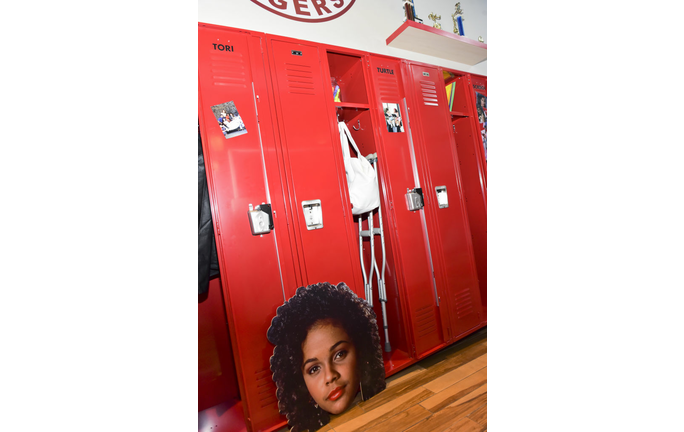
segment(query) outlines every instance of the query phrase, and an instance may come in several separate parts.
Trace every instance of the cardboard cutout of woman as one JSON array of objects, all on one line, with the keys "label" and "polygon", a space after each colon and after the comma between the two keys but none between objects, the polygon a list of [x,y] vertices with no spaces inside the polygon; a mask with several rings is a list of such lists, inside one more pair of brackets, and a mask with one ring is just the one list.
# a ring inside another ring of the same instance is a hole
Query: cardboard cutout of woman
[{"label": "cardboard cutout of woman", "polygon": [[276,393],[280,413],[286,416],[292,432],[314,431],[330,422],[330,414],[339,415],[351,406],[360,390],[362,400],[367,400],[386,388],[382,351],[375,313],[365,300],[361,299],[342,282],[335,286],[327,282],[298,288],[294,296],[278,308],[267,334],[268,340],[275,345],[274,353],[270,360],[270,366],[277,389]]}]

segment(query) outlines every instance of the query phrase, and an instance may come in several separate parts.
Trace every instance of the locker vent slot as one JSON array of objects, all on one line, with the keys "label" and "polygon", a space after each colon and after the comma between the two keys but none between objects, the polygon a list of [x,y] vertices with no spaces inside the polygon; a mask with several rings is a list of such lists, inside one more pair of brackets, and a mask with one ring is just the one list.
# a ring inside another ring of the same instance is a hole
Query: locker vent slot
[{"label": "locker vent slot", "polygon": [[420,83],[424,104],[430,106],[438,106],[437,91],[436,87],[434,83],[430,81],[425,81],[421,80]]},{"label": "locker vent slot", "polygon": [[399,98],[398,83],[396,76],[383,76],[378,76],[377,80],[379,92],[379,96],[381,100],[390,100],[395,101]]},{"label": "locker vent slot", "polygon": [[285,73],[289,92],[298,94],[315,95],[313,72],[310,67],[312,66],[292,63],[285,63]]},{"label": "locker vent slot", "polygon": [[273,382],[270,367],[256,372],[256,381],[259,401],[261,408],[277,403],[276,392],[276,388]]},{"label": "locker vent slot", "polygon": [[464,317],[474,312],[473,309],[472,299],[471,295],[470,290],[465,290],[455,295],[456,305],[456,313],[459,319],[460,318]]},{"label": "locker vent slot", "polygon": [[243,55],[238,53],[229,57],[221,56],[222,57],[212,56],[210,65],[212,74],[213,84],[217,86],[234,86],[246,88],[249,81],[248,72]]},{"label": "locker vent slot", "polygon": [[415,311],[416,323],[416,329],[417,337],[423,337],[432,333],[436,331],[436,321],[433,308],[432,306],[426,306]]}]

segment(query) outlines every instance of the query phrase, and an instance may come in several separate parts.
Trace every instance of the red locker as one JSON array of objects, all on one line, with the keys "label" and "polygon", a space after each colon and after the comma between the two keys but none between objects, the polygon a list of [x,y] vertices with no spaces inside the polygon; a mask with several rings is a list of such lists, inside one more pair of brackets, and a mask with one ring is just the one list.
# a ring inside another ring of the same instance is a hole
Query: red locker
[{"label": "red locker", "polygon": [[[423,186],[423,176],[419,169],[412,129],[415,125],[409,112],[404,87],[400,59],[370,55],[369,68],[373,84],[375,105],[373,109],[377,124],[379,165],[382,173],[383,193],[385,197],[387,221],[391,229],[392,252],[396,268],[396,279],[401,287],[399,291],[408,316],[408,325],[414,346],[413,355],[420,358],[443,346],[448,339],[445,329],[448,316],[439,304],[437,286],[434,276],[433,261],[427,233],[427,221],[422,210],[409,211],[405,199],[407,190]],[[403,118],[404,132],[389,132],[383,104],[398,104],[398,115]]]},{"label": "red locker", "polygon": [[[340,87],[339,102],[334,102],[335,110],[332,124],[336,125],[338,121],[344,121],[363,156],[379,152],[376,143],[379,139],[378,131],[374,123],[369,102],[373,98],[369,91],[372,87],[369,70],[366,66],[368,59],[367,53],[327,46],[325,57],[328,75]],[[370,241],[368,237],[363,238],[361,248],[366,275],[370,278],[373,294],[373,307],[377,316],[385,364],[385,370],[388,376],[397,372],[415,362],[406,327],[407,318],[401,301],[402,297],[397,280],[396,264],[392,252],[394,247],[391,235],[391,228],[387,221],[388,203],[383,187],[384,183],[382,168],[378,168],[385,247],[386,266],[383,277],[387,297],[386,308],[387,332],[389,336],[389,344],[386,343],[382,305],[380,301],[376,275],[370,276]],[[374,236],[374,248],[378,271],[382,273],[382,245],[380,236]],[[354,232],[358,233],[360,223],[363,230],[368,230],[368,217],[354,216]],[[373,210],[374,228],[379,228],[379,210]],[[359,253],[358,237],[354,253]],[[356,157],[354,149],[350,147],[350,154]],[[336,145],[341,145],[338,138]],[[334,98],[331,92],[329,98]]]},{"label": "red locker", "polygon": [[[280,134],[280,144],[287,182],[287,196],[301,274],[300,286],[326,281],[335,284],[343,281],[358,295],[363,295],[363,286],[350,205],[344,181],[344,169],[336,126],[331,125],[332,93],[329,82],[325,82],[322,66],[323,51],[318,45],[294,42],[288,39],[269,37],[268,45],[278,117],[278,127]],[[288,298],[294,294],[296,287],[286,293]]]},{"label": "red locker", "polygon": [[405,84],[411,96],[410,113],[417,127],[413,128],[413,135],[422,158],[421,168],[424,173],[425,214],[428,221],[429,241],[440,299],[449,308],[450,322],[447,326],[450,339],[457,337],[482,324],[483,316],[477,274],[473,255],[472,242],[462,187],[458,156],[451,130],[442,71],[436,67],[410,62],[403,62],[407,77]]},{"label": "red locker", "polygon": [[[199,117],[215,231],[224,298],[235,361],[241,400],[248,426],[252,431],[263,430],[283,422],[278,410],[269,364],[272,348],[265,336],[276,308],[283,303],[285,287],[296,286],[295,270],[287,228],[286,215],[276,155],[272,113],[266,75],[267,68],[261,53],[262,36],[199,24]],[[211,107],[233,101],[247,132],[226,139]],[[252,235],[248,214],[250,204],[254,206],[267,202],[272,205],[274,230],[262,235]]]}]

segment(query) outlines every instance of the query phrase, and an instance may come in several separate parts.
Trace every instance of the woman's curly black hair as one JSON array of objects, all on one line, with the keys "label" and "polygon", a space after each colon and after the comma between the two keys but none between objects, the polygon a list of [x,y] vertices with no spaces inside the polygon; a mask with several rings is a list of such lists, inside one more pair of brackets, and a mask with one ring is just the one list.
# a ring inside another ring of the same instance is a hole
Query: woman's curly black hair
[{"label": "woman's curly black hair", "polygon": [[306,430],[312,432],[329,423],[330,419],[329,413],[316,406],[307,389],[301,369],[303,360],[302,345],[307,336],[309,330],[316,321],[326,319],[333,319],[341,324],[351,339],[357,351],[359,372],[363,401],[386,389],[385,374],[380,340],[375,313],[365,300],[361,299],[342,282],[335,286],[329,283],[320,283],[298,288],[294,296],[277,309],[277,314],[273,319],[267,334],[268,340],[275,346],[273,355],[270,360],[270,366],[276,386],[279,411],[286,416],[292,432],[300,432]]}]

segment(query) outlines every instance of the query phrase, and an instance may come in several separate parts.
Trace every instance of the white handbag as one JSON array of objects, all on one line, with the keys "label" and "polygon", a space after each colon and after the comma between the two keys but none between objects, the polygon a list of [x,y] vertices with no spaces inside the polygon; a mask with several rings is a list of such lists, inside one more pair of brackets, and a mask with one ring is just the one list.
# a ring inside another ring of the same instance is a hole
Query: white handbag
[{"label": "white handbag", "polygon": [[[379,189],[375,170],[368,160],[361,154],[350,133],[345,122],[341,121],[338,123],[344,159],[345,169],[351,202],[353,206],[352,210],[352,214],[357,215],[372,211],[380,205]],[[350,143],[354,149],[358,157],[353,159],[350,154],[349,145]]]}]

